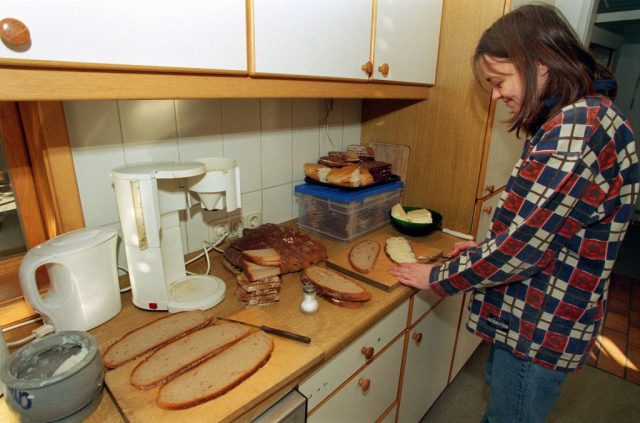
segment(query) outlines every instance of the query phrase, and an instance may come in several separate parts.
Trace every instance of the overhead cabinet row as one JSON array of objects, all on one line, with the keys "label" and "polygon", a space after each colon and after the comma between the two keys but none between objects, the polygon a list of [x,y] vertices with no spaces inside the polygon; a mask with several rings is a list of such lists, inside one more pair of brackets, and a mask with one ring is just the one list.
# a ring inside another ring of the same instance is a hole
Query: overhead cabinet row
[{"label": "overhead cabinet row", "polygon": [[222,0],[218,1],[194,0],[177,7],[175,2],[166,0],[112,1],[97,7],[90,2],[75,0],[4,0],[2,4],[0,58],[3,63],[51,67],[120,68],[141,67],[146,71],[174,69],[189,72],[328,79],[393,81],[415,84],[434,84],[443,0],[374,1],[370,0],[307,2],[292,0]]}]

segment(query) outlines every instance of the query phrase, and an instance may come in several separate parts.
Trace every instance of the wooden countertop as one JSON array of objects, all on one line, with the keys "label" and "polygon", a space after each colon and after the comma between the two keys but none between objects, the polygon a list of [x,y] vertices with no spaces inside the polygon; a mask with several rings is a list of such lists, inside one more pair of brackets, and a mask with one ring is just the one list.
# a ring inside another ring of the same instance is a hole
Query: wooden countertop
[{"label": "wooden countertop", "polygon": [[[362,307],[357,309],[342,308],[321,300],[318,312],[312,315],[307,315],[300,312],[298,308],[302,298],[300,272],[284,275],[279,302],[264,308],[265,312],[277,321],[282,321],[293,331],[310,337],[313,343],[324,351],[324,361],[328,360],[387,314],[407,298],[413,294],[414,290],[404,286],[397,287],[389,293],[370,285],[366,285],[373,298]],[[131,301],[131,293],[127,292],[122,297],[122,311],[113,319],[91,331],[101,344],[159,317],[159,312],[144,311],[134,306]],[[220,253],[211,252],[212,274],[223,279],[228,287],[225,300],[210,310],[213,315],[223,317],[239,312],[244,308],[242,303],[237,300],[234,294],[236,284],[234,275],[222,266]],[[88,422],[120,422],[125,421],[111,395],[106,392],[97,410],[89,417]],[[249,421],[265,410],[287,392],[298,384],[303,377],[293,380],[283,388],[243,415],[239,421]],[[440,232],[434,232],[426,237],[418,238],[407,237],[413,242],[421,243],[449,252],[457,239]],[[348,250],[354,244],[341,242],[307,231],[310,236],[323,242],[327,248],[329,257]],[[3,398],[0,402],[0,421],[12,422],[17,421],[10,412]],[[395,236],[400,235],[389,224],[376,232]],[[197,273],[206,269],[203,259],[190,266],[190,270]],[[295,220],[286,224],[295,227]]]}]

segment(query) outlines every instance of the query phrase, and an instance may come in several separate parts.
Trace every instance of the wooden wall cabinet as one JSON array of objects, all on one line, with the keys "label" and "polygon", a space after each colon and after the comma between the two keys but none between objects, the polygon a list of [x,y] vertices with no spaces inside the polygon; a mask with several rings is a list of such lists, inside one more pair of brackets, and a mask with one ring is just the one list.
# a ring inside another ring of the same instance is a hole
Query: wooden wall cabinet
[{"label": "wooden wall cabinet", "polygon": [[376,80],[422,84],[434,84],[440,31],[442,0],[415,0],[399,2],[390,0],[345,2],[337,0],[317,2],[254,0],[253,5],[254,60],[255,64],[253,72],[258,75],[284,75],[298,77],[339,78],[366,80],[372,78]]}]

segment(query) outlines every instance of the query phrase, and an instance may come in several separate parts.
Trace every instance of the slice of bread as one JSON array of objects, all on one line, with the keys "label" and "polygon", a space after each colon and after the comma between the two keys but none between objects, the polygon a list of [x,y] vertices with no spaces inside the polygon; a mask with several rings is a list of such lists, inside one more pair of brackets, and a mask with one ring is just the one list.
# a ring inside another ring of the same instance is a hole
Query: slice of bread
[{"label": "slice of bread", "polygon": [[156,349],[172,341],[188,334],[209,324],[213,318],[206,313],[198,310],[170,314],[131,331],[127,333],[107,349],[103,356],[104,365],[109,369],[113,369],[131,360]]},{"label": "slice of bread", "polygon": [[160,348],[136,365],[131,374],[130,379],[131,384],[141,389],[148,389],[160,385],[194,367],[208,358],[222,351],[226,348],[250,334],[253,330],[248,326],[232,323],[222,323],[204,327]]},{"label": "slice of bread", "polygon": [[275,249],[271,248],[266,248],[264,249],[245,250],[241,252],[244,258],[244,259],[256,264],[266,266],[280,266],[281,262],[279,253]]},{"label": "slice of bread", "polygon": [[247,260],[242,260],[242,268],[245,275],[250,282],[256,281],[280,275],[281,271],[280,266],[265,266],[257,264]]},{"label": "slice of bread", "polygon": [[385,251],[388,256],[393,262],[398,264],[403,263],[415,263],[418,261],[414,252],[410,244],[406,238],[399,236],[397,237],[391,237],[386,240]]},{"label": "slice of bread", "polygon": [[272,338],[261,331],[257,331],[239,341],[195,367],[168,382],[159,389],[156,402],[163,409],[181,409],[188,408],[218,397],[232,389],[253,374],[269,360],[274,347]]},{"label": "slice of bread", "polygon": [[358,283],[333,270],[316,265],[312,265],[305,269],[302,276],[302,280],[313,284],[318,293],[342,300],[353,301],[367,301],[371,299],[371,294],[367,291]]},{"label": "slice of bread", "polygon": [[350,308],[360,308],[365,303],[361,301],[354,301],[342,300],[329,296],[318,293],[318,296],[323,299],[330,303],[341,307]]},{"label": "slice of bread", "polygon": [[373,270],[381,248],[380,244],[376,241],[372,240],[364,240],[353,246],[349,253],[348,258],[350,264],[357,272],[365,274],[370,272]]}]

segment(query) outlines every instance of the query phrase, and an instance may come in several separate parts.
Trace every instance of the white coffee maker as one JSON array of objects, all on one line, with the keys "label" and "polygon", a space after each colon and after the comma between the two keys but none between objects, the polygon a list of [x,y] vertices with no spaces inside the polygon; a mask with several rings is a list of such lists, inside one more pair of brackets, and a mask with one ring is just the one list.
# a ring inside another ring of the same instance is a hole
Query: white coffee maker
[{"label": "white coffee maker", "polygon": [[188,191],[196,193],[200,199],[201,206],[207,210],[225,209],[230,212],[241,206],[239,169],[235,160],[226,158],[204,158],[193,162],[178,163],[170,162],[151,162],[128,165],[116,168],[112,172],[124,243],[134,304],[140,308],[150,310],[167,310],[171,312],[199,309],[203,310],[213,307],[224,299],[225,285],[220,278],[208,275],[186,275],[179,217],[179,211],[191,207],[193,198]]}]

